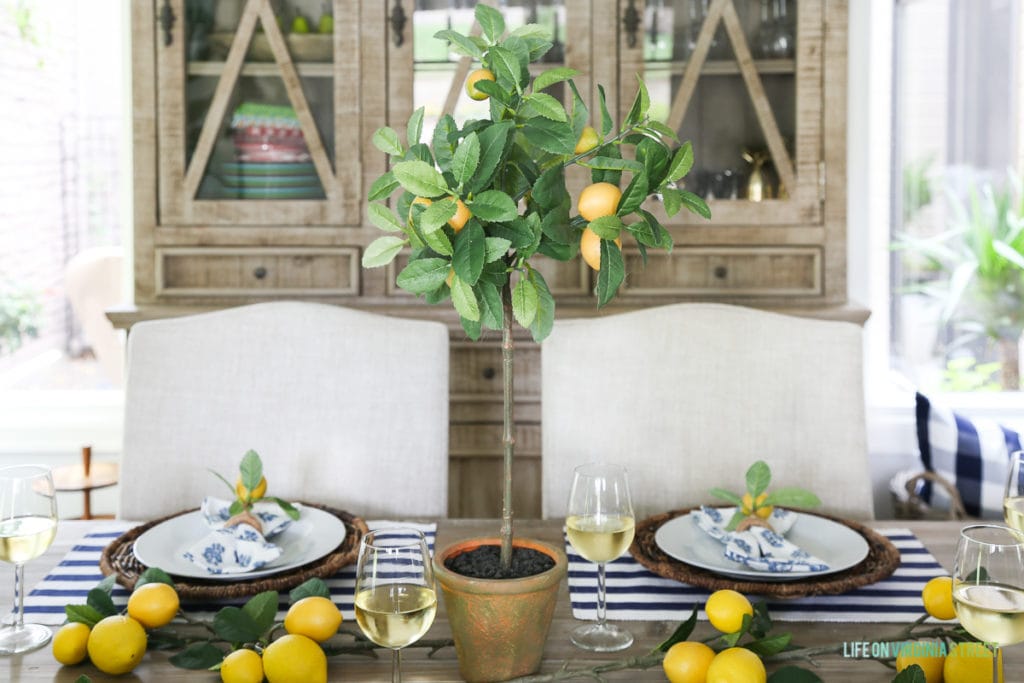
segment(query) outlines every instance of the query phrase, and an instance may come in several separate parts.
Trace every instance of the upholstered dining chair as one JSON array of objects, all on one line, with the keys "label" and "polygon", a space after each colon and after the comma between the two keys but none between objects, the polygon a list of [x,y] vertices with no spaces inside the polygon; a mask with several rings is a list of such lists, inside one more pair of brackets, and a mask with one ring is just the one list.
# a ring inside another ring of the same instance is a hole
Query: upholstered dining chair
[{"label": "upholstered dining chair", "polygon": [[442,323],[396,318],[317,303],[276,301],[169,319],[140,322],[132,327],[128,340],[124,440],[118,517],[129,519],[151,519],[200,505],[204,494],[227,498],[230,494],[210,469],[235,482],[241,457],[251,448],[260,454],[271,496],[333,505],[362,516],[442,516],[447,513],[448,415],[448,333]]},{"label": "upholstered dining chair", "polygon": [[742,493],[745,471],[755,460],[766,460],[773,472],[772,487],[800,486],[816,493],[824,501],[820,511],[861,519],[873,518],[871,482],[868,467],[862,371],[861,327],[845,322],[802,318],[729,305],[684,303],[595,318],[558,321],[542,348],[542,436],[543,514],[547,517],[563,516],[575,465],[593,461],[619,462],[628,468],[637,514],[642,516],[717,500],[707,493],[716,486]]}]

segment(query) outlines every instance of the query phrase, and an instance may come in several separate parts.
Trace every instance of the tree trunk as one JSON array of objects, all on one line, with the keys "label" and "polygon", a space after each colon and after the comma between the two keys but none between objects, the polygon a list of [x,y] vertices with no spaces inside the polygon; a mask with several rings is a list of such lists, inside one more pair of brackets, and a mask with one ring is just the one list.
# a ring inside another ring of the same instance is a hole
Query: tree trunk
[{"label": "tree trunk", "polygon": [[502,289],[503,316],[502,321],[503,400],[503,477],[501,543],[500,561],[502,569],[507,572],[511,569],[513,533],[512,522],[512,465],[515,445],[513,415],[513,337],[512,333],[513,315],[510,277]]}]

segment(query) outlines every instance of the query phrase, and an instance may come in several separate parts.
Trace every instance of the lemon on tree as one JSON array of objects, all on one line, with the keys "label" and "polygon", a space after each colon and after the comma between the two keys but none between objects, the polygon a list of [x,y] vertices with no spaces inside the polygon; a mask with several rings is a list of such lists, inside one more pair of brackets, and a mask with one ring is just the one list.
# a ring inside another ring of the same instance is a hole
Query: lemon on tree
[{"label": "lemon on tree", "polygon": [[264,676],[262,657],[256,652],[249,649],[239,649],[232,652],[225,657],[220,668],[220,676],[223,683],[262,683]]},{"label": "lemon on tree", "polygon": [[[957,644],[950,649],[945,659],[943,667],[943,683],[975,683],[982,682],[989,683],[992,679],[992,651],[981,642],[963,642]],[[999,666],[998,683],[1004,683],[1002,653],[1000,649],[999,654]]]},{"label": "lemon on tree", "polygon": [[[472,216],[472,212],[464,202],[459,197],[452,197],[456,202],[456,211],[453,217],[447,221],[448,224],[456,234],[461,231]],[[409,207],[408,222],[411,227],[413,221],[413,205],[419,204],[428,207],[433,204],[433,200],[425,197],[417,197],[412,200]]]},{"label": "lemon on tree", "polygon": [[577,201],[577,208],[579,215],[589,222],[601,217],[615,215],[622,193],[616,185],[605,181],[601,181],[587,186],[582,191]]},{"label": "lemon on tree", "polygon": [[764,665],[760,658],[752,651],[741,647],[731,647],[716,654],[707,670],[706,683],[766,683],[767,675]]},{"label": "lemon on tree", "polygon": [[138,665],[146,651],[147,641],[145,630],[141,624],[130,616],[116,615],[103,618],[92,628],[87,641],[87,652],[92,663],[102,672],[113,675],[118,675],[130,672]]},{"label": "lemon on tree", "polygon": [[327,683],[327,663],[326,656],[318,644],[307,636],[296,634],[288,634],[274,641],[264,649],[262,659],[264,675],[269,683]]},{"label": "lemon on tree", "polygon": [[671,683],[705,683],[708,669],[716,653],[707,645],[701,642],[689,641],[683,641],[674,644],[666,653],[662,662],[663,671]]},{"label": "lemon on tree", "polygon": [[945,656],[940,653],[940,644],[928,640],[905,644],[900,650],[896,659],[896,671],[901,672],[915,664],[921,668],[925,676],[926,683],[943,683],[943,672],[945,660]]},{"label": "lemon on tree", "polygon": [[301,599],[293,604],[285,615],[284,626],[286,631],[291,634],[297,634],[306,636],[318,642],[324,642],[336,634],[342,621],[342,614],[335,604],[329,599],[321,596],[310,596]]},{"label": "lemon on tree", "polygon": [[584,154],[597,147],[600,142],[600,137],[595,129],[591,126],[585,126],[583,129],[574,149],[575,155]]},{"label": "lemon on tree", "polygon": [[747,598],[739,592],[729,589],[723,589],[717,591],[710,596],[705,605],[705,611],[712,626],[721,632],[727,634],[735,633],[742,628],[744,615],[753,616],[753,607]]},{"label": "lemon on tree", "polygon": [[946,620],[956,619],[956,615],[952,594],[952,578],[948,576],[940,576],[929,580],[922,590],[922,599],[926,612],[935,619]]},{"label": "lemon on tree", "polygon": [[467,95],[472,99],[477,101],[481,101],[488,98],[487,94],[477,89],[476,85],[479,81],[484,80],[495,81],[495,76],[493,72],[485,68],[477,68],[468,74],[465,86]]},{"label": "lemon on tree", "polygon": [[154,582],[145,584],[135,589],[129,598],[127,605],[127,614],[146,628],[153,629],[162,627],[172,621],[178,611],[180,604],[179,596],[173,587],[167,584]]},{"label": "lemon on tree", "polygon": [[87,655],[87,644],[90,633],[90,629],[88,625],[78,622],[74,622],[63,625],[53,636],[52,651],[55,660],[63,665],[75,665],[81,663]]},{"label": "lemon on tree", "polygon": [[[600,248],[601,238],[587,226],[582,233],[580,244],[580,251],[582,259],[594,270],[599,272],[601,265],[601,255]],[[620,238],[616,238],[614,241],[617,246],[621,248],[622,243]]]}]

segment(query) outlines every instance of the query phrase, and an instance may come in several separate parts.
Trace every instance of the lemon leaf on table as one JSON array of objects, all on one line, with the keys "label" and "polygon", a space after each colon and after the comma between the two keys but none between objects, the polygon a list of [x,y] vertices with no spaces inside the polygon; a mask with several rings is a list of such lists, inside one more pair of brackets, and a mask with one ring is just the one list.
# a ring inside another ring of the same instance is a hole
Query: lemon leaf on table
[{"label": "lemon leaf on table", "polygon": [[262,636],[264,629],[261,629],[252,616],[240,608],[232,606],[227,606],[219,610],[215,615],[213,621],[213,629],[219,637],[231,642],[255,642]]},{"label": "lemon leaf on table", "polygon": [[198,643],[191,645],[181,652],[170,657],[169,662],[175,666],[184,669],[195,670],[208,669],[219,664],[224,659],[224,652],[210,643]]},{"label": "lemon leaf on table", "polygon": [[680,624],[668,639],[659,644],[655,649],[666,653],[674,644],[687,640],[689,636],[695,628],[697,621],[697,610],[695,607],[689,618]]},{"label": "lemon leaf on table", "polygon": [[767,657],[774,655],[786,649],[791,641],[792,637],[791,633],[785,633],[769,638],[764,638],[746,644],[745,646],[760,656]]},{"label": "lemon leaf on table", "polygon": [[137,589],[148,583],[164,583],[173,587],[174,582],[170,575],[161,569],[156,567],[150,567],[144,571],[136,582],[134,589]]},{"label": "lemon leaf on table", "polygon": [[276,615],[278,607],[279,595],[276,591],[266,591],[258,594],[249,599],[242,607],[242,611],[250,617],[261,632],[265,631],[273,625]]},{"label": "lemon leaf on table", "polygon": [[116,614],[118,611],[112,600],[109,592],[95,587],[87,593],[87,605],[91,607],[104,616],[110,616]]},{"label": "lemon leaf on table", "polygon": [[[792,665],[788,665],[772,673],[768,678],[768,683],[824,683],[818,675],[811,671]],[[922,677],[919,682],[916,678],[908,681],[901,681],[901,683],[926,683]]]},{"label": "lemon leaf on table", "polygon": [[75,683],[92,683],[92,679],[88,676],[83,674],[78,677],[74,682]]},{"label": "lemon leaf on table", "polygon": [[89,605],[66,605],[64,609],[69,622],[83,623],[91,628],[105,617],[104,615]]},{"label": "lemon leaf on table", "polygon": [[290,591],[289,596],[291,602],[294,603],[306,597],[322,597],[329,598],[331,597],[329,589],[324,581],[318,578],[311,578]]}]

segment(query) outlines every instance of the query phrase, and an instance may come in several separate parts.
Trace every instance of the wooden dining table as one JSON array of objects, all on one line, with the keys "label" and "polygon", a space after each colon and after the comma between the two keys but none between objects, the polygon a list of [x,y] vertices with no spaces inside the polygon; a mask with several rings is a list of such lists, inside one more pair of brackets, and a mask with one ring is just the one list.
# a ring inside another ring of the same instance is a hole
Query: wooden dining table
[{"label": "wooden dining table", "polygon": [[[105,681],[213,682],[220,680],[217,673],[177,669],[168,662],[168,652],[149,652],[132,674],[118,677],[105,676],[88,663],[64,668],[54,661],[48,647],[25,655],[0,657],[0,680],[16,683],[41,682],[73,683],[84,673],[97,683]],[[622,622],[636,637],[633,647],[620,653],[595,654],[582,651],[570,644],[569,633],[580,622],[572,616],[567,583],[563,580],[541,670],[549,673],[567,667],[584,667],[645,654],[670,635],[679,623],[666,621]],[[902,626],[895,624],[804,622],[777,622],[775,631],[792,633],[794,644],[811,647],[848,643],[847,655],[855,654],[856,644],[871,640],[896,639]],[[870,657],[834,655],[817,656],[811,666],[825,682],[858,683],[880,683],[892,680],[893,671]],[[901,521],[873,522],[875,528],[898,527],[909,528],[947,570],[951,569],[961,521]],[[422,649],[412,648],[403,653],[403,681],[410,682],[460,681],[454,649],[448,646],[430,656]],[[45,576],[79,539],[99,523],[83,521],[61,521],[56,540],[46,554],[26,564],[26,585],[31,587]],[[329,659],[329,681],[390,681],[390,655],[376,658],[349,655]],[[496,534],[500,524],[495,520],[463,520],[445,519],[438,522],[437,548],[459,539]],[[562,520],[518,520],[515,534],[558,543],[562,543]],[[1024,681],[1024,644],[1004,649],[1006,681]],[[603,674],[606,681],[665,681],[660,665],[646,670],[626,670]],[[450,639],[450,630],[442,603],[434,623],[425,639]],[[13,597],[13,570],[0,571],[0,600],[9,604]],[[707,622],[700,622],[691,639],[702,639],[715,634]],[[350,620],[342,628],[358,628]],[[769,665],[770,672],[779,665]]]}]

